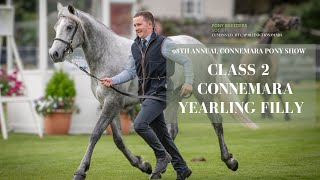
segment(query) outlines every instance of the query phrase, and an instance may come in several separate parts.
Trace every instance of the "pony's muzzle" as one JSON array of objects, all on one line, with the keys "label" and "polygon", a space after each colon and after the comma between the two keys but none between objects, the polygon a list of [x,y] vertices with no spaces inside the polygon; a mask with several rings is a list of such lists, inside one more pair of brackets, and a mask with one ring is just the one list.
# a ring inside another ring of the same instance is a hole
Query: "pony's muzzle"
[{"label": "pony's muzzle", "polygon": [[301,23],[301,19],[298,17],[294,17],[290,22],[290,26],[293,28],[297,28]]},{"label": "pony's muzzle", "polygon": [[62,53],[59,53],[58,51],[50,49],[49,51],[49,55],[51,59],[55,62],[57,62],[62,61],[59,59],[63,59],[60,57],[62,57]]}]

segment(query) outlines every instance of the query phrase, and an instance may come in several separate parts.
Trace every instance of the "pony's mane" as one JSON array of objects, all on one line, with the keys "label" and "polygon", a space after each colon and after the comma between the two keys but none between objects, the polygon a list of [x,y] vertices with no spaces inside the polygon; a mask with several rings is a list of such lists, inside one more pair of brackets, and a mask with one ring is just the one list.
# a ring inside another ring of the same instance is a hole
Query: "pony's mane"
[{"label": "pony's mane", "polygon": [[[67,7],[63,7],[63,9],[58,12],[58,18],[62,17],[66,17],[70,19],[79,23],[81,23],[81,21],[77,15],[72,14],[68,11]],[[75,14],[77,14],[79,10],[74,11],[77,13]]]},{"label": "pony's mane", "polygon": [[258,32],[262,32],[270,19],[272,16],[269,15],[263,22],[261,26],[259,28]]},{"label": "pony's mane", "polygon": [[84,28],[84,23],[78,15],[79,14],[80,14],[90,20],[92,21],[90,22],[95,22],[101,25],[107,29],[107,30],[116,35],[118,35],[117,34],[104,24],[97,20],[92,16],[89,14],[78,9],[75,9],[75,14],[73,14],[69,12],[67,7],[63,7],[63,9],[62,10],[58,12],[58,18],[63,17],[69,18],[70,19],[74,21],[79,23],[81,26],[83,30]]}]

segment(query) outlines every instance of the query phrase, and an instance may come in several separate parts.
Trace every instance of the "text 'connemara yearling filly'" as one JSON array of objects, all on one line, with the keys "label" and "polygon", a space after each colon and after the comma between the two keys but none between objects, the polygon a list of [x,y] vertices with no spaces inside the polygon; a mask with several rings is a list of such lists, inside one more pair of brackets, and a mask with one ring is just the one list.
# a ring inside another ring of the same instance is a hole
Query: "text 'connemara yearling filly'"
[{"label": "text 'connemara yearling filly'", "polygon": [[[88,14],[78,10],[71,6],[64,7],[58,3],[58,21],[55,26],[56,36],[55,40],[49,51],[50,56],[55,63],[64,61],[66,55],[70,53],[74,48],[81,47],[85,53],[85,57],[90,69],[90,73],[99,78],[107,77],[111,77],[122,71],[126,66],[130,49],[133,41],[117,35],[101,23],[97,21]],[[143,172],[150,174],[152,170],[150,163],[142,161],[140,156],[133,155],[124,143],[120,132],[119,121],[121,108],[128,103],[124,96],[111,89],[104,86],[96,78],[91,78],[91,91],[102,106],[102,113],[90,137],[88,146],[84,156],[77,170],[74,175],[74,179],[85,179],[89,167],[93,149],[108,125],[111,124],[113,132],[113,138],[116,145],[129,161],[131,165],[139,169]],[[220,114],[207,114],[215,130],[218,137],[221,151],[221,159],[226,163],[227,167],[235,171],[238,167],[238,163],[228,151],[223,135],[222,120]],[[198,64],[194,62],[194,72],[195,76],[194,83],[195,88],[201,81],[214,82],[229,82],[228,77],[204,77],[203,68]],[[172,36],[172,40],[178,44],[202,44],[190,36]],[[244,114],[239,112],[232,114],[234,118],[241,121],[246,125],[253,128],[257,126]],[[196,90],[193,94],[199,101],[207,103],[214,100],[212,95],[201,95]],[[128,83],[115,86],[118,90],[129,91],[133,87],[137,87],[137,81],[132,81]],[[217,97],[220,101],[231,102],[239,101],[236,95],[226,95],[222,94]],[[217,63],[210,55],[206,64],[201,65],[208,68],[208,64]]]}]

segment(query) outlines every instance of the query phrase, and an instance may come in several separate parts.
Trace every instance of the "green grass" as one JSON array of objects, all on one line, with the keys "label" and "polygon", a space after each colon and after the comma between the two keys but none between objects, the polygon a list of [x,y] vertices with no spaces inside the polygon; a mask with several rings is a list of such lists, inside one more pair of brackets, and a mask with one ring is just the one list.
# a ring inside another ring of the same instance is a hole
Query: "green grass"
[{"label": "green grass", "polygon": [[[246,129],[237,123],[226,123],[225,128],[225,139],[230,151],[239,162],[239,168],[237,172],[229,171],[220,158],[220,152],[216,136],[209,123],[191,123],[181,120],[180,131],[176,143],[189,166],[193,171],[192,179],[320,179],[320,174],[318,170],[320,166],[320,123],[316,122],[310,123],[288,122],[264,123],[258,124],[262,127],[257,130]],[[41,140],[36,135],[14,134],[9,134],[9,141],[0,140],[0,179],[71,179],[75,170],[79,164],[87,146],[88,135],[66,136],[46,136]],[[92,159],[91,167],[86,179],[124,179],[148,179],[147,175],[142,173],[137,169],[131,166],[114,144],[110,136],[103,136],[96,146]],[[136,133],[125,137],[125,141],[132,152],[143,157],[154,165],[155,159],[151,150]],[[175,174],[171,165],[162,179],[175,179]],[[192,157],[205,157],[207,162],[191,162]]]},{"label": "green grass", "polygon": [[[319,84],[316,98],[314,91],[308,90],[304,84],[295,88],[295,95],[285,96],[285,101],[307,101],[303,114],[293,114],[291,122],[284,122],[282,114],[275,114],[273,120],[260,120],[260,114],[256,113],[249,116],[261,127],[257,130],[250,130],[231,120],[229,115],[223,115],[225,139],[230,151],[239,162],[239,168],[237,172],[230,171],[220,159],[220,150],[215,133],[205,115],[185,114],[179,114],[179,132],[176,143],[193,173],[190,179],[228,179],[277,179],[320,179],[320,126],[320,112],[315,102],[320,102]],[[8,141],[0,140],[0,179],[19,180],[38,180],[48,179],[58,180],[71,179],[85,152],[89,135],[65,136],[46,136],[41,140],[36,135],[18,134],[10,133]],[[117,180],[135,180],[148,179],[148,175],[133,167],[130,164],[114,144],[111,136],[103,136],[97,144],[92,157],[91,166],[87,176],[88,180],[112,179]],[[124,137],[127,146],[135,155],[142,155],[143,159],[149,161],[154,167],[155,159],[152,151],[138,135],[133,134]],[[175,179],[176,175],[173,169],[171,165],[163,176],[164,180]],[[207,162],[190,162],[193,157],[205,157]],[[250,97],[256,101],[262,101],[261,97],[257,95]]]}]

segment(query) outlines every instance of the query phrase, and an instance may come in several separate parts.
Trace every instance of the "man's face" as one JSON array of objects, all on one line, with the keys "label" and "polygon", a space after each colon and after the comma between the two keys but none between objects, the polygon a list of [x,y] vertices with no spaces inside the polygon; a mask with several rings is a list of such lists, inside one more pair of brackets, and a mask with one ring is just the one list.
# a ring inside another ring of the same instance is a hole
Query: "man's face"
[{"label": "man's face", "polygon": [[133,18],[133,23],[135,31],[138,37],[143,38],[143,39],[147,37],[151,32],[152,34],[152,29],[153,29],[151,21],[146,21],[142,16],[138,16],[138,17]]}]

